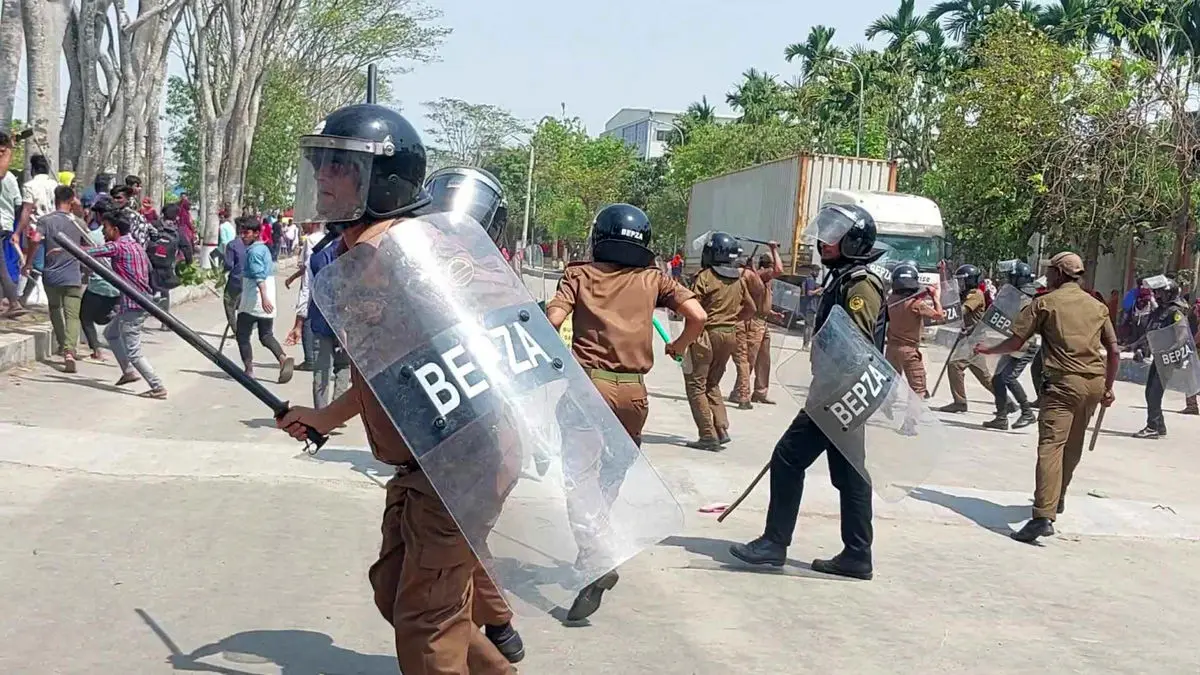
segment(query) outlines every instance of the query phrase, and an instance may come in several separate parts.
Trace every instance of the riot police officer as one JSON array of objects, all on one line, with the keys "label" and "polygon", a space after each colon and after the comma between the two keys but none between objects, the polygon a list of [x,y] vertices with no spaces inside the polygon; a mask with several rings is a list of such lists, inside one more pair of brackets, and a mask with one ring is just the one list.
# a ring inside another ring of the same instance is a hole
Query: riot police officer
[{"label": "riot police officer", "polygon": [[[1151,315],[1147,328],[1147,332],[1169,327],[1183,320],[1187,316],[1189,308],[1185,300],[1181,298],[1179,286],[1172,280],[1163,276],[1155,278],[1162,281],[1152,291],[1158,306]],[[1149,372],[1145,388],[1145,398],[1147,405],[1147,423],[1145,428],[1135,434],[1133,438],[1144,439],[1155,439],[1165,437],[1167,433],[1162,407],[1162,403],[1165,391],[1165,384],[1155,358]]]},{"label": "riot police officer", "polygon": [[730,440],[728,415],[720,389],[720,382],[737,347],[737,323],[740,314],[754,315],[757,308],[740,270],[735,264],[742,251],[737,240],[729,234],[717,232],[711,234],[702,251],[700,271],[692,287],[707,316],[705,330],[689,349],[685,358],[690,360],[689,368],[684,369],[685,390],[700,439],[687,443],[688,447],[715,452]]},{"label": "riot police officer", "polygon": [[[1009,428],[1008,416],[1010,409],[1009,392],[1019,407],[1020,416],[1012,425],[1012,429],[1020,429],[1035,423],[1037,418],[1033,411],[1033,407],[1019,379],[1027,366],[1036,359],[1040,349],[1040,337],[1035,333],[1018,353],[1002,355],[992,381],[996,410],[994,419],[982,424],[986,428],[1005,431]],[[1026,262],[1016,261],[1008,273],[1008,283],[1022,293],[1021,312],[1028,311],[1037,292],[1034,276],[1031,268]]]},{"label": "riot police officer", "polygon": [[926,375],[923,358],[920,348],[921,333],[926,319],[939,321],[944,315],[937,290],[927,288],[922,292],[917,265],[906,261],[894,266],[891,276],[892,293],[887,302],[888,326],[885,356],[895,370],[904,374],[910,388],[917,394],[923,397],[927,396]]},{"label": "riot police officer", "polygon": [[[659,306],[684,315],[685,324],[682,334],[666,348],[670,356],[681,354],[704,330],[706,314],[692,292],[653,266],[654,254],[649,248],[652,232],[650,220],[642,210],[629,204],[613,204],[601,210],[594,219],[591,236],[593,261],[573,264],[566,269],[555,297],[547,305],[547,315],[552,325],[559,328],[569,314],[573,316],[572,352],[633,441],[640,447],[650,402],[643,378],[653,366],[653,311]],[[583,526],[597,490],[611,508],[628,468],[615,457],[601,456],[601,447],[588,448],[587,438],[572,440],[568,435],[572,427],[569,410],[560,412],[566,442],[581,450],[570,455],[569,465],[564,467],[569,481],[577,487],[568,492],[567,507],[582,557],[596,554],[589,539],[589,528]],[[580,591],[567,614],[568,621],[584,620],[599,608],[604,591],[612,589],[620,578],[614,569]]]},{"label": "riot police officer", "polygon": [[[294,407],[278,423],[294,437],[304,438],[306,425],[326,434],[354,417],[361,416],[373,454],[380,461],[396,467],[396,475],[388,482],[380,557],[368,572],[378,609],[393,626],[400,670],[414,672],[507,674],[525,654],[521,638],[512,627],[504,601],[374,392],[358,368],[351,366],[352,388],[322,410]],[[373,246],[391,227],[402,226],[404,220],[426,212],[432,201],[423,188],[426,169],[426,150],[415,128],[397,111],[374,104],[354,104],[332,112],[313,135],[300,137],[302,157],[297,180],[295,218],[302,222],[323,222],[330,234],[324,241],[339,240],[340,253],[361,246]]]},{"label": "riot police officer", "polygon": [[[873,575],[871,547],[873,538],[871,486],[802,409],[777,443],[770,462],[770,501],[763,535],[746,544],[734,544],[730,550],[732,555],[747,563],[783,566],[796,524],[806,470],[826,450],[831,480],[840,493],[842,551],[830,560],[813,560],[812,569],[820,572],[869,580]],[[817,314],[816,327],[818,331],[836,306],[841,306],[864,335],[882,352],[887,321],[881,318],[883,303],[883,281],[867,267],[885,253],[875,249],[876,227],[874,218],[859,206],[828,205],[822,209],[809,227],[815,231],[823,264],[829,269]]]},{"label": "riot police officer", "polygon": [[487,232],[490,238],[499,246],[508,222],[508,205],[503,188],[497,178],[486,170],[470,167],[456,166],[441,169],[430,175],[424,184],[431,200],[430,209],[440,213],[458,213],[469,217],[479,223]]},{"label": "riot police officer", "polygon": [[[963,322],[960,340],[971,333],[982,318],[986,307],[986,300],[980,288],[982,273],[978,267],[965,263],[956,270],[955,275],[962,301],[961,306]],[[947,367],[947,371],[953,399],[952,403],[937,410],[941,412],[952,413],[964,413],[968,411],[964,372],[967,368],[985,388],[992,392],[992,376],[977,359],[964,358],[950,361]]]}]

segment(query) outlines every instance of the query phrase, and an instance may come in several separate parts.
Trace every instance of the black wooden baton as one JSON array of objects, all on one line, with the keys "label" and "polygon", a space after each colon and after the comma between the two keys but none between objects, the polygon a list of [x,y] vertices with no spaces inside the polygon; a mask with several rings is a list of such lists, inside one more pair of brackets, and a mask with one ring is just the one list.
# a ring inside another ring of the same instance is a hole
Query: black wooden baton
[{"label": "black wooden baton", "polygon": [[[276,419],[280,419],[290,410],[290,406],[252,377],[248,375],[231,360],[217,350],[177,318],[160,307],[156,303],[88,254],[62,232],[54,234],[55,242],[78,260],[92,272],[98,275],[126,295],[144,310],[155,317],[186,342],[202,354],[272,410]],[[307,441],[306,448],[314,455],[329,439],[311,427],[306,426]]]}]

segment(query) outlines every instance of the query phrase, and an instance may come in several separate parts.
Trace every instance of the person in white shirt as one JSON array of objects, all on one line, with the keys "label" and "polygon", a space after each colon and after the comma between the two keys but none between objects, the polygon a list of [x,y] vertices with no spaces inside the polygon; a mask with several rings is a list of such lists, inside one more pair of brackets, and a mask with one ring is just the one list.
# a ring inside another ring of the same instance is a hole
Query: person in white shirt
[{"label": "person in white shirt", "polygon": [[[6,132],[0,129],[0,188],[0,316],[11,319],[28,312],[22,307],[16,281],[10,277],[6,264],[4,266],[3,247],[11,246],[20,255],[20,248],[15,241],[11,241],[18,212],[22,210],[22,200],[17,180],[8,170],[12,156],[13,144],[12,137]],[[19,260],[18,267],[23,264],[23,260]]]},{"label": "person in white shirt", "polygon": [[304,357],[303,361],[296,369],[307,372],[313,371],[316,354],[316,344],[310,327],[305,321],[309,302],[311,274],[306,274],[315,247],[326,236],[323,228],[318,223],[304,223],[304,235],[301,239],[297,270],[285,281],[285,287],[289,288],[298,278],[301,284],[296,305],[296,316],[294,326],[286,343],[293,346],[296,342],[292,334],[299,334]]}]

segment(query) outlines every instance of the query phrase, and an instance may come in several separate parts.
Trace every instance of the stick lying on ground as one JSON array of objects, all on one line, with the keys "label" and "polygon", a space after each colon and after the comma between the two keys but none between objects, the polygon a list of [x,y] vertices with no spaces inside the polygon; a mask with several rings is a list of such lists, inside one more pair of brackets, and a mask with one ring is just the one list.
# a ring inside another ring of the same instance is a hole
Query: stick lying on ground
[{"label": "stick lying on ground", "polygon": [[768,462],[754,479],[742,493],[717,519],[718,523],[722,522],[748,497],[768,472],[770,468],[770,462]]},{"label": "stick lying on ground", "polygon": [[[134,288],[125,280],[90,256],[63,233],[55,233],[54,238],[56,243],[77,259],[92,272],[98,275],[126,295],[144,310],[156,318],[271,409],[277,420],[288,412],[290,406],[252,377],[248,375],[231,360],[218,351],[178,319],[158,306],[153,300]],[[315,454],[329,438],[308,426],[306,448],[311,454]]]}]

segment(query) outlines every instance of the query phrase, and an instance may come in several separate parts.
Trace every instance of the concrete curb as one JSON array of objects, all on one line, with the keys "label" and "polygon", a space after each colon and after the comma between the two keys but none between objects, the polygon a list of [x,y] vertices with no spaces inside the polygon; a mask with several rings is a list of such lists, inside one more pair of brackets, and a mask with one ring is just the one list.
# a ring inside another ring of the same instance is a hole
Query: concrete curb
[{"label": "concrete curb", "polygon": [[[52,331],[51,324],[47,321],[25,325],[19,325],[0,334],[0,372],[35,361],[42,361],[51,357]],[[171,303],[172,307],[191,302],[210,295],[210,291],[201,286],[182,286],[171,291]]]}]

